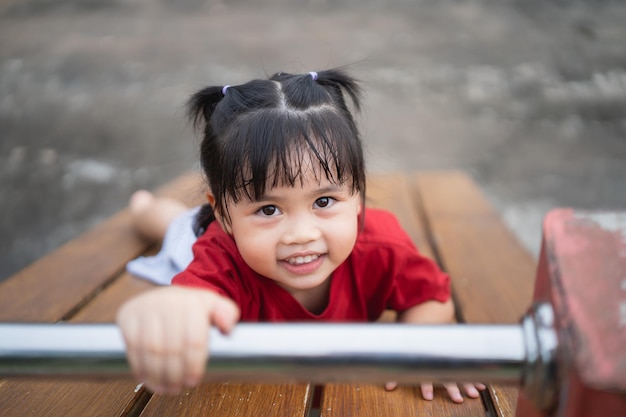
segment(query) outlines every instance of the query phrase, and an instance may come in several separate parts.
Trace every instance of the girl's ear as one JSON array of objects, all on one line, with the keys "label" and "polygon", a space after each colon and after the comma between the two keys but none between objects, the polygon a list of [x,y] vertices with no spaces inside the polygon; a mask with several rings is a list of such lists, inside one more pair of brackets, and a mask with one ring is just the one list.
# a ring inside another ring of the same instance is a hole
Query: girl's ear
[{"label": "girl's ear", "polygon": [[215,198],[211,191],[209,191],[206,193],[207,201],[211,206],[214,210],[215,208]]},{"label": "girl's ear", "polygon": [[216,210],[215,202],[215,198],[211,191],[206,192],[207,201],[211,205],[215,219],[220,225],[221,227],[227,234],[232,235],[231,229],[230,229],[229,225],[225,222],[221,213],[219,210]]}]

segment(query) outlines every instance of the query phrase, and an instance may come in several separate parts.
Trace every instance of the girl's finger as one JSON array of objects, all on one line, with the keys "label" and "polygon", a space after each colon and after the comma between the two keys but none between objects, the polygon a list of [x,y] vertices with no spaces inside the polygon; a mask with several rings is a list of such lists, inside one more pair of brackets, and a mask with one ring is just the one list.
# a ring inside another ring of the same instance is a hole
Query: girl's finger
[{"label": "girl's finger", "polygon": [[201,382],[205,369],[208,358],[208,350],[209,328],[206,317],[192,310],[185,321],[185,332],[184,336],[185,350],[184,361],[185,374],[183,383],[187,387],[193,387],[197,385]]},{"label": "girl's finger", "polygon": [[144,383],[147,388],[156,393],[163,393],[166,391],[165,382],[165,362],[163,349],[164,345],[163,331],[157,318],[143,321],[142,337],[139,346],[141,354],[141,369],[143,369],[145,377]]},{"label": "girl's finger", "polygon": [[183,386],[183,382],[185,377],[185,360],[184,355],[186,346],[184,338],[186,329],[178,324],[182,321],[180,316],[184,313],[178,311],[165,315],[162,320],[163,344],[162,360],[163,362],[163,380],[162,384],[165,392],[174,394],[180,392]]},{"label": "girl's finger", "polygon": [[457,383],[445,383],[443,384],[453,402],[457,403],[461,403],[463,402],[463,398],[460,391],[458,386]]},{"label": "girl's finger", "polygon": [[225,334],[229,333],[238,321],[240,314],[239,307],[231,300],[216,294],[208,294],[207,300],[207,304],[211,306],[210,316],[209,319],[210,323],[216,326],[221,332]]},{"label": "girl's finger", "polygon": [[392,391],[392,390],[396,389],[397,385],[397,383],[395,382],[387,382],[385,385],[385,389],[388,391]]},{"label": "girl's finger", "polygon": [[429,401],[433,399],[433,384],[431,383],[423,383],[425,384],[421,384],[421,392],[424,399]]},{"label": "girl's finger", "polygon": [[131,369],[136,380],[141,381],[145,380],[145,371],[143,368],[139,345],[142,332],[139,321],[135,316],[130,316],[121,321],[118,318],[126,346],[126,353],[128,362]]},{"label": "girl's finger", "polygon": [[470,398],[478,398],[480,395],[476,387],[471,383],[463,383],[462,385],[465,392]]}]

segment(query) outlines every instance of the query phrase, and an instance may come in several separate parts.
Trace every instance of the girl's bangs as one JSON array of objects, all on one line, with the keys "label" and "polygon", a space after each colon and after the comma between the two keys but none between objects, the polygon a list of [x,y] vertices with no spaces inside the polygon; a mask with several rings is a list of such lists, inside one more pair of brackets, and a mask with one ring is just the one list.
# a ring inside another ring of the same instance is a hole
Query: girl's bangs
[{"label": "girl's bangs", "polygon": [[243,198],[253,201],[259,200],[267,190],[279,186],[294,187],[304,185],[305,177],[312,173],[317,182],[325,179],[334,184],[342,185],[348,181],[353,192],[363,191],[361,183],[364,177],[363,168],[355,156],[355,145],[361,151],[353,132],[345,121],[332,112],[319,112],[313,117],[305,113],[277,114],[273,112],[259,112],[237,127],[237,136],[228,140],[231,146],[243,147],[244,152],[226,149],[224,154],[226,171],[224,177],[225,185],[222,191],[236,202]]}]

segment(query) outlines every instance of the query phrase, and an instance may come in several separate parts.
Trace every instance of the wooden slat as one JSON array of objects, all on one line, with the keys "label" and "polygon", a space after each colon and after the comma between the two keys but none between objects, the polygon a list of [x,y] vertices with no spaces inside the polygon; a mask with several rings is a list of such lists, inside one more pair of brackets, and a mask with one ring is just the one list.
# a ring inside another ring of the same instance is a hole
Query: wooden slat
[{"label": "wooden slat", "polygon": [[128,403],[129,396],[133,393],[134,385],[106,382],[75,382],[61,383],[51,380],[38,380],[19,383],[14,381],[4,381],[0,383],[0,414],[4,417],[47,416],[74,416],[107,417],[121,415]]},{"label": "wooden slat", "polygon": [[502,417],[514,417],[515,415],[517,401],[519,390],[517,387],[513,386],[493,385],[489,385],[489,399],[493,407],[490,415]]},{"label": "wooden slat", "polygon": [[[433,222],[434,233],[438,241],[444,267],[453,276],[453,288],[459,311],[468,323],[517,323],[530,304],[534,269],[531,262],[521,250],[516,241],[511,240],[510,232],[501,224],[487,219],[465,220],[448,219]],[[529,279],[529,288],[520,287],[515,284]],[[477,300],[485,301],[487,307]],[[524,260],[529,262],[524,266]]]},{"label": "wooden slat", "polygon": [[155,194],[159,196],[173,198],[181,202],[190,207],[206,202],[206,198],[205,196],[207,188],[206,184],[200,173],[196,172],[190,172],[171,181],[161,187],[155,191]]},{"label": "wooden slat", "polygon": [[485,411],[482,404],[479,400],[467,400],[462,404],[453,403],[448,397],[447,392],[441,388],[435,388],[433,401],[426,401],[422,399],[419,387],[398,387],[395,391],[387,392],[382,386],[372,385],[353,385],[348,389],[341,385],[330,385],[325,387],[323,397],[335,399],[333,401],[325,400],[320,407],[320,416],[327,417],[338,417],[351,416],[366,417],[431,416],[437,416],[474,417],[485,416]]},{"label": "wooden slat", "polygon": [[395,215],[402,226],[407,232],[420,251],[423,255],[433,259],[433,255],[426,231],[422,222],[421,216],[415,205],[415,196],[410,190],[406,175],[400,174],[380,174],[370,176],[367,185],[367,199],[366,204],[371,207],[382,208],[392,211]]},{"label": "wooden slat", "polygon": [[176,396],[165,396],[157,395],[153,396],[147,406],[141,414],[141,417],[181,416],[219,416],[226,417],[237,416],[241,417],[278,416],[293,417],[304,416],[308,414],[311,398],[311,390],[309,384],[242,384],[227,383],[223,384],[205,384],[195,389],[186,391]]},{"label": "wooden slat", "polygon": [[145,291],[155,288],[155,285],[145,280],[137,278],[127,273],[123,273],[115,282],[100,293],[87,305],[70,320],[70,322],[77,323],[111,323],[115,321],[115,316],[117,311],[125,301]]},{"label": "wooden slat", "polygon": [[517,323],[531,303],[535,271],[535,261],[506,227],[496,212],[492,209],[481,191],[467,174],[459,172],[419,174],[416,179],[422,201],[432,234],[443,266],[453,277],[453,288],[464,318],[469,323]]},{"label": "wooden slat", "polygon": [[[462,404],[454,404],[444,390],[436,390],[433,401],[426,401],[422,399],[419,387],[399,387],[393,392],[386,391],[383,386],[363,385],[328,384],[323,389],[320,410],[321,417],[339,417],[348,415],[369,416],[395,416],[399,417],[421,415],[454,416],[485,416],[485,410],[481,401],[469,399]],[[390,210],[397,216],[400,223],[424,255],[433,258],[433,254],[419,208],[419,198],[411,187],[413,182],[407,180],[407,176],[400,174],[372,175],[368,183],[367,202],[369,206]]]},{"label": "wooden slat", "polygon": [[[437,245],[436,250],[445,270],[451,275],[454,294],[461,317],[466,323],[517,323],[531,303],[535,271],[535,262],[506,227],[472,179],[462,172],[419,173],[415,179],[433,238]],[[487,406],[500,416],[514,416],[518,388],[489,385],[490,397]]]}]

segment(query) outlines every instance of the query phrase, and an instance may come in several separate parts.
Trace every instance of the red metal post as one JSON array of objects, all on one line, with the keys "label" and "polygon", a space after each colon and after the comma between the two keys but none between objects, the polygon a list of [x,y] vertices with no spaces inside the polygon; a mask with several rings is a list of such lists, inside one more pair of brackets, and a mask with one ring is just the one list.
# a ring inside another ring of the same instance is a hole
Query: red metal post
[{"label": "red metal post", "polygon": [[559,393],[558,404],[553,410],[539,411],[523,394],[519,396],[516,417],[558,416],[563,417],[626,417],[626,212],[580,212],[569,209],[560,209],[549,212],[544,221],[543,244],[537,272],[534,297],[535,301],[548,301],[553,305],[559,344]]}]

